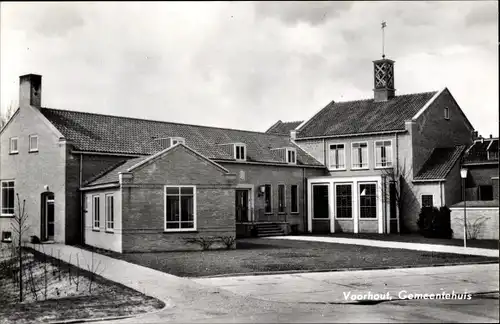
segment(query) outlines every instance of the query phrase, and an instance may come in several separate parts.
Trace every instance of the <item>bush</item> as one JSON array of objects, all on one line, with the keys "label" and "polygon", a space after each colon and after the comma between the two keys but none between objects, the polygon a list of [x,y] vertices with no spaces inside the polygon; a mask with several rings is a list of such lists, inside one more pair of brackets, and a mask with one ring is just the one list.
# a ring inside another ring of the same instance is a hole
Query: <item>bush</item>
[{"label": "bush", "polygon": [[435,207],[422,207],[417,224],[419,228],[419,232],[425,237],[434,238],[445,238],[450,239],[452,236],[452,231],[450,221],[450,208],[444,206],[439,209]]}]

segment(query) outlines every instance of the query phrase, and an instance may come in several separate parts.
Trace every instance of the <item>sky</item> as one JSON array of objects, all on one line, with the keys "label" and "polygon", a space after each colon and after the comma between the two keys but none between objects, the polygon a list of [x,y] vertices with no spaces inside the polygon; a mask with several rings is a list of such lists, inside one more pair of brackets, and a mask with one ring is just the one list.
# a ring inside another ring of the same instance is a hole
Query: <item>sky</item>
[{"label": "sky", "polygon": [[393,2],[227,2],[36,2],[1,2],[0,30],[0,107],[4,111],[11,105],[17,106],[19,75],[31,73],[42,74],[42,105],[47,107],[193,124],[264,131],[278,120],[293,121],[308,119],[331,101],[359,100],[373,97],[373,60],[381,59],[382,45],[381,21],[386,21],[385,36],[385,57],[395,60],[395,94],[404,94],[449,89],[472,124],[484,136],[498,136],[499,107],[498,96],[498,1]]}]

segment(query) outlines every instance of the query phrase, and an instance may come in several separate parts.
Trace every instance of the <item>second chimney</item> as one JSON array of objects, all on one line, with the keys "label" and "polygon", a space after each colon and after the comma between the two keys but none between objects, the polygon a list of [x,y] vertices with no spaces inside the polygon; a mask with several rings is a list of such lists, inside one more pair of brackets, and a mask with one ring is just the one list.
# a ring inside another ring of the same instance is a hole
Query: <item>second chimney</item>
[{"label": "second chimney", "polygon": [[32,106],[40,108],[41,106],[42,82],[42,76],[34,74],[29,74],[20,76],[19,101],[19,106],[22,107],[28,106]]}]

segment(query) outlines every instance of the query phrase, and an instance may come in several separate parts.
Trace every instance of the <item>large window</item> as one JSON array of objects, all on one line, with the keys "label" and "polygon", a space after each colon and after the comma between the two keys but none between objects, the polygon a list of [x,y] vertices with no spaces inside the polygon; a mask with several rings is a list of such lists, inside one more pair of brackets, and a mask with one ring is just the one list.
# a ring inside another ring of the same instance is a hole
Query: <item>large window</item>
[{"label": "large window", "polygon": [[282,213],[285,212],[286,193],[285,192],[285,185],[278,185],[278,212]]},{"label": "large window", "polygon": [[105,220],[106,230],[109,231],[113,231],[114,229],[114,198],[113,194],[109,194],[105,196],[105,212],[106,212],[105,216]]},{"label": "large window", "polygon": [[344,144],[332,144],[331,146],[330,144],[329,159],[329,168],[333,170],[338,170],[345,169],[345,148]]},{"label": "large window", "polygon": [[30,135],[29,138],[29,152],[37,152],[38,150],[38,135]]},{"label": "large window", "polygon": [[422,195],[421,198],[422,207],[432,207],[434,206],[433,201],[433,195]]},{"label": "large window", "polygon": [[291,188],[291,212],[294,213],[298,213],[299,211],[298,201],[299,201],[298,196],[299,192],[298,191],[298,185],[292,185]]},{"label": "large window", "polygon": [[264,194],[265,200],[265,212],[267,213],[271,213],[272,211],[272,189],[271,185],[265,185],[265,190]]},{"label": "large window", "polygon": [[165,200],[166,204],[165,209],[165,231],[176,231],[195,230],[196,228],[195,220],[196,216],[196,186],[165,186]]},{"label": "large window", "polygon": [[359,184],[359,198],[360,214],[360,218],[377,218],[376,207],[377,207],[376,200],[376,184]]},{"label": "large window", "polygon": [[392,142],[391,140],[388,140],[384,141],[376,141],[375,144],[376,163],[375,167],[381,168],[386,167],[391,167],[393,162],[392,146]]},{"label": "large window", "polygon": [[95,230],[99,230],[100,226],[100,198],[97,194],[96,196],[93,196],[93,220],[93,229]]},{"label": "large window", "polygon": [[368,168],[368,145],[365,141],[361,143],[352,143],[352,168],[355,169],[363,169]]},{"label": "large window", "polygon": [[0,204],[1,208],[0,213],[1,216],[10,216],[14,215],[14,206],[15,198],[14,200],[15,194],[15,187],[14,189],[15,184],[13,180],[8,180],[10,181],[1,181],[1,189]]},{"label": "large window", "polygon": [[336,218],[352,218],[352,184],[337,184],[336,187]]},{"label": "large window", "polygon": [[18,153],[18,139],[17,137],[13,137],[11,138],[10,139],[9,147],[9,151],[11,154],[15,154]]}]

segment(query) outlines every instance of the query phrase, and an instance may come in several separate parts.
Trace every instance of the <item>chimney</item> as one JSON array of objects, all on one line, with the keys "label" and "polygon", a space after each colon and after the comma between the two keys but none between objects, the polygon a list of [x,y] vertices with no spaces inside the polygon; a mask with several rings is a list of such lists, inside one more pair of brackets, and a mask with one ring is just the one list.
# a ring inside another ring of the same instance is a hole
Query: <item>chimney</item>
[{"label": "chimney", "polygon": [[473,131],[473,138],[474,140],[478,138],[479,136],[478,131]]},{"label": "chimney", "polygon": [[493,138],[491,133],[489,136],[490,140],[491,139]]},{"label": "chimney", "polygon": [[19,101],[19,106],[21,107],[32,106],[40,108],[41,107],[42,81],[42,76],[34,74],[28,74],[26,75],[20,76]]},{"label": "chimney", "polygon": [[381,102],[390,100],[391,98],[395,97],[394,80],[394,65],[395,61],[388,59],[382,58],[384,59],[373,61],[374,65],[374,98],[375,102]]}]

